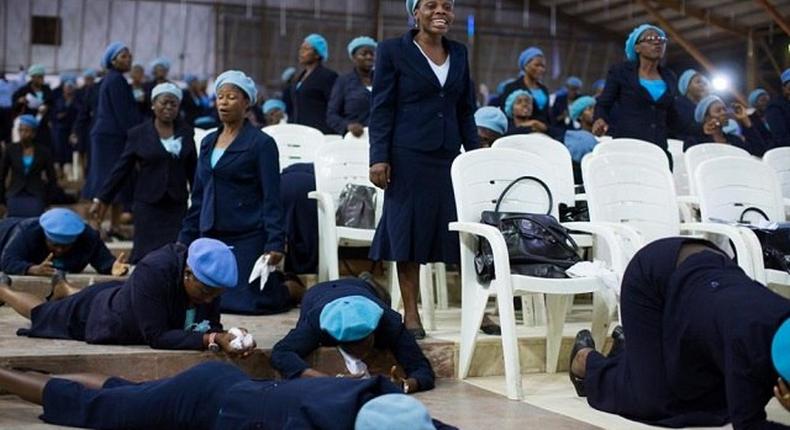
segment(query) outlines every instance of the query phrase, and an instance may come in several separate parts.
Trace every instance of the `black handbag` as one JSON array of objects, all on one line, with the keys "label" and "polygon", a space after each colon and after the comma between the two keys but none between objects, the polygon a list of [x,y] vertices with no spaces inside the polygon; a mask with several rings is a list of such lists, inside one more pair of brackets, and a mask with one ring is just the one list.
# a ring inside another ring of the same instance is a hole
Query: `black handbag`
[{"label": "black handbag", "polygon": [[761,228],[754,226],[746,219],[746,215],[750,213],[755,213],[759,215],[767,221],[770,221],[768,215],[762,210],[756,207],[748,207],[741,212],[738,222],[744,224],[754,232],[761,244],[764,264],[764,268],[779,270],[790,273],[790,223],[778,223],[777,228],[773,229]]},{"label": "black handbag", "polygon": [[368,186],[356,184],[347,184],[342,191],[339,197],[339,203],[336,212],[336,225],[354,228],[367,229],[371,229],[375,228],[375,207],[376,189]]},{"label": "black handbag", "polygon": [[[522,176],[510,183],[499,196],[494,211],[484,211],[481,215],[481,223],[497,227],[503,236],[507,247],[512,273],[545,278],[567,278],[565,270],[580,261],[579,247],[570,235],[569,230],[562,226],[550,213],[553,206],[553,197],[550,190],[544,182],[534,176]],[[547,214],[504,212],[499,211],[503,199],[515,184],[528,180],[538,183],[547,193],[549,202]],[[494,279],[494,268],[493,255],[490,244],[485,240],[480,240],[475,258],[475,268],[480,281],[486,283]]]}]

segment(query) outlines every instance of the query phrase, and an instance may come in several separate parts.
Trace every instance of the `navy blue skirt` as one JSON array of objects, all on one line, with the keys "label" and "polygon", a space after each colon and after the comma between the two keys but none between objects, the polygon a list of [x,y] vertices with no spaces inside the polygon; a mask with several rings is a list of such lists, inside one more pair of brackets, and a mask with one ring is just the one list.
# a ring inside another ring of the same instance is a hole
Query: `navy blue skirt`
[{"label": "navy blue skirt", "polygon": [[451,164],[457,155],[444,152],[427,153],[393,148],[391,155],[391,181],[386,190],[382,217],[376,231],[369,255],[372,260],[379,261],[416,262],[421,264],[433,262],[459,263],[459,243],[457,233],[448,231],[448,223],[457,220],[456,210],[450,174]]},{"label": "navy blue skirt", "polygon": [[[123,152],[126,142],[126,136],[116,136],[90,132],[90,153],[89,170],[83,190],[83,197],[91,199],[97,196],[104,184],[108,179],[115,165]],[[130,208],[132,203],[133,189],[132,185],[134,182],[134,178],[129,178],[120,189],[112,203],[120,203],[126,208]]]},{"label": "navy blue skirt", "polygon": [[153,204],[135,200],[133,207],[134,219],[134,227],[133,248],[130,262],[135,264],[150,252],[168,244],[176,243],[187,208],[186,201],[178,202],[166,195],[163,199]]},{"label": "navy blue skirt", "polygon": [[316,201],[308,198],[307,194],[316,189],[314,168],[313,164],[305,163],[299,163],[290,166],[281,172],[281,198],[283,205],[285,217],[285,227],[287,246],[287,257],[285,261],[285,270],[299,274],[316,273],[318,264],[318,221]]},{"label": "navy blue skirt", "polygon": [[238,383],[248,381],[249,377],[234,365],[220,362],[208,362],[196,366],[171,378],[141,383],[135,383],[118,378],[110,378],[101,390],[89,389],[78,383],[56,378],[49,381],[44,388],[42,420],[50,424],[78,427],[109,429],[181,429],[208,430],[213,429],[228,390]]},{"label": "navy blue skirt", "polygon": [[33,195],[25,191],[21,191],[13,196],[7,196],[7,217],[19,217],[23,218],[36,217],[40,216],[44,211],[46,207],[46,202],[41,198]]}]

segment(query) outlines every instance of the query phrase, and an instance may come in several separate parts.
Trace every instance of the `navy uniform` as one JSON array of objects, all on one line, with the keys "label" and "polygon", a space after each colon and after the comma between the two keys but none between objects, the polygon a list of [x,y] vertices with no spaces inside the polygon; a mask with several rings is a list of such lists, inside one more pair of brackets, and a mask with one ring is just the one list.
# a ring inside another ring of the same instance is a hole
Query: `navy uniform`
[{"label": "navy uniform", "polygon": [[31,313],[31,329],[19,329],[18,334],[34,337],[55,338],[80,340],[96,344],[146,344],[159,349],[204,350],[203,333],[222,331],[218,300],[194,307],[194,317],[188,318],[189,301],[184,288],[184,272],[186,267],[187,249],[181,245],[168,245],[151,253],[138,264],[130,277],[125,282],[111,282],[93,285],[61,300],[48,302],[34,308]]},{"label": "navy uniform", "polygon": [[74,132],[77,136],[77,149],[80,154],[86,154],[90,149],[90,131],[93,127],[98,106],[99,93],[100,83],[95,83],[89,87],[83,87],[77,90],[77,96],[80,107],[74,125]]},{"label": "navy uniform", "polygon": [[257,259],[269,251],[284,252],[285,240],[282,204],[280,197],[280,180],[279,157],[275,141],[270,137],[246,122],[231,145],[227,147],[215,166],[211,167],[211,154],[222,128],[209,135],[202,141],[191,199],[192,202],[177,241],[187,245],[199,237],[210,237],[220,240],[232,247],[238,263],[239,281],[238,288],[227,292],[222,299],[222,311],[228,313],[251,314],[266,314],[284,312],[292,307],[290,296],[281,276],[273,272],[265,289],[261,291],[257,282],[248,283],[247,279]]},{"label": "navy uniform", "polygon": [[[740,127],[743,136],[735,134],[724,134],[728,144],[738,147],[747,151],[752,155],[758,157],[762,157],[767,150],[771,149],[771,142],[766,142],[762,137],[758,128],[754,122],[751,127]],[[713,139],[703,134],[703,138],[696,139],[692,137],[687,139],[684,143],[684,151],[693,146],[700,144],[713,142]]]},{"label": "navy uniform", "polygon": [[42,105],[48,107],[47,112],[43,115],[39,121],[40,124],[37,131],[35,140],[36,144],[50,148],[52,147],[52,139],[50,127],[50,122],[54,100],[53,91],[47,84],[43,84],[39,91],[34,89],[30,81],[23,86],[15,91],[12,97],[12,101],[16,104],[15,109],[16,116],[28,114],[38,116],[38,109],[32,109],[25,103],[22,104],[18,103],[19,98],[31,95],[41,101]]},{"label": "navy uniform", "polygon": [[364,126],[368,126],[370,114],[370,108],[371,90],[364,85],[357,71],[353,71],[338,78],[335,82],[330,97],[327,112],[327,123],[331,127],[333,132],[344,136],[348,131],[347,126],[352,123],[358,123]]},{"label": "navy uniform", "polygon": [[502,94],[499,99],[500,109],[504,110],[508,96],[515,91],[522,90],[529,92],[533,94],[536,92],[542,92],[545,96],[546,101],[544,106],[537,105],[536,97],[532,96],[533,102],[533,110],[530,118],[536,120],[543,122],[549,129],[553,124],[551,117],[549,102],[549,97],[550,93],[547,87],[542,83],[538,83],[539,88],[535,89],[528,88],[524,81],[523,77],[520,77],[506,85]]},{"label": "navy uniform", "polygon": [[319,243],[318,236],[318,220],[316,200],[308,198],[307,194],[316,189],[314,167],[313,163],[296,163],[285,168],[281,175],[281,196],[283,204],[288,255],[285,261],[285,271],[300,274],[309,274],[317,272]]},{"label": "navy uniform", "polygon": [[[774,143],[776,147],[790,146],[790,99],[780,95],[772,99],[765,111],[765,117],[773,137]],[[783,85],[790,85],[790,80]]]},{"label": "navy uniform", "polygon": [[468,151],[479,147],[474,115],[476,109],[475,92],[471,81],[466,46],[443,38],[444,47],[449,54],[449,70],[446,82],[441,84],[414,40],[417,30],[411,30],[399,38],[390,39],[379,44],[377,51],[370,125],[370,165],[385,162],[391,165],[391,181],[386,190],[383,213],[371,247],[370,259],[379,260],[425,263],[434,262],[456,263],[459,259],[458,235],[448,231],[447,224],[457,218],[449,167],[462,146]]},{"label": "navy uniform", "polygon": [[97,197],[104,202],[110,202],[122,187],[129,181],[132,171],[137,171],[134,192],[134,227],[133,250],[130,260],[134,264],[148,253],[166,244],[176,242],[187,209],[188,191],[187,186],[192,184],[195,173],[197,158],[193,137],[194,133],[192,128],[178,121],[174,125],[174,138],[181,138],[181,149],[178,156],[174,156],[166,150],[161,142],[153,120],[148,120],[129,130],[124,152],[99,192]]},{"label": "navy uniform", "polygon": [[291,100],[285,102],[291,106],[289,113],[289,123],[305,125],[319,130],[325,134],[332,134],[336,132],[327,122],[327,109],[332,89],[338,76],[336,72],[319,64],[310,74],[304,77],[306,70],[302,72],[291,87],[287,97]]},{"label": "navy uniform", "polygon": [[697,105],[685,96],[678,96],[675,102],[675,106],[680,124],[670,136],[679,140],[686,141],[693,138],[696,142],[706,142],[706,137],[703,132],[702,125],[696,122],[694,117],[694,113]]},{"label": "navy uniform", "polygon": [[[7,206],[7,217],[35,217],[40,215],[44,212],[50,197],[57,191],[57,177],[54,167],[52,154],[48,146],[33,144],[33,155],[32,162],[28,167],[24,160],[24,146],[20,143],[7,145],[6,151],[0,162],[0,201]],[[10,180],[6,188],[6,180],[10,174]]]},{"label": "navy uniform", "polygon": [[588,355],[584,383],[589,404],[597,409],[649,424],[669,427],[720,426],[730,421],[735,429],[786,429],[790,427],[766,421],[765,406],[771,398],[778,375],[772,364],[771,347],[774,333],[790,314],[790,302],[749,278],[735,262],[719,253],[706,251],[693,254],[675,268],[682,244],[695,241],[713,247],[711,243],[685,238],[669,238],[654,242],[639,252],[630,263],[622,282],[621,311],[627,342],[620,352],[607,358],[596,352]]},{"label": "navy uniform", "polygon": [[337,299],[352,296],[362,296],[379,305],[384,311],[374,331],[375,345],[378,349],[389,349],[403,367],[408,377],[417,379],[420,390],[431,390],[434,386],[434,374],[429,361],[423,354],[412,334],[407,331],[401,321],[401,316],[380,300],[367,282],[357,279],[343,279],[318,284],[309,289],[302,300],[300,317],[295,328],[290,331],[288,335],[274,346],[271,357],[272,366],[288,379],[298,378],[309,366],[303,359],[320,346],[337,346],[342,344],[321,328],[320,318],[324,307]]}]

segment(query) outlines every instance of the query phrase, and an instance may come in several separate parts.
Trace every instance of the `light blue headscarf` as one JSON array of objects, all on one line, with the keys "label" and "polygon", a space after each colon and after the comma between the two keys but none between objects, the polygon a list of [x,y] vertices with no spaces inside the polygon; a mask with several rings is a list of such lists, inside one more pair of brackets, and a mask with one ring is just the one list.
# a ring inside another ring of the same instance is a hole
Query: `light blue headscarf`
[{"label": "light blue headscarf", "polygon": [[593,90],[603,89],[605,86],[606,82],[604,79],[600,79],[596,81],[595,81],[592,86]]},{"label": "light blue headscarf", "polygon": [[657,32],[661,37],[666,37],[666,33],[661,29],[655,26],[648,24],[642,24],[634,29],[630,34],[625,43],[625,50],[626,58],[630,61],[635,61],[637,58],[637,54],[635,50],[636,43],[641,35],[646,31],[651,29]]},{"label": "light blue headscarf", "polygon": [[569,114],[571,119],[575,121],[579,119],[581,115],[587,108],[596,104],[596,99],[592,97],[588,96],[578,97],[570,106],[569,109]]},{"label": "light blue headscarf", "polygon": [[497,95],[501,95],[504,93],[506,86],[515,81],[517,79],[513,78],[509,78],[509,79],[504,80],[499,83],[496,88],[496,93]]},{"label": "light blue headscarf", "polygon": [[19,124],[27,126],[34,129],[37,129],[39,125],[39,122],[35,115],[25,114],[19,116]]},{"label": "light blue headscarf", "polygon": [[198,78],[196,75],[192,74],[185,74],[183,77],[184,82],[188,85],[190,85],[194,82],[198,80]]},{"label": "light blue headscarf", "polygon": [[692,69],[688,69],[682,73],[678,81],[678,87],[680,94],[685,96],[688,90],[689,85],[694,76],[698,74],[697,70]]},{"label": "light blue headscarf", "polygon": [[583,82],[580,78],[575,76],[570,76],[566,81],[566,86],[569,87],[575,87],[579,88],[583,87]]},{"label": "light blue headscarf", "polygon": [[95,69],[91,68],[88,68],[84,70],[82,76],[85,78],[95,78],[97,75],[97,73]]},{"label": "light blue headscarf", "polygon": [[284,83],[285,82],[289,81],[296,73],[296,68],[292,67],[286,67],[288,68],[284,69],[281,75],[281,79]]},{"label": "light blue headscarf", "polygon": [[520,71],[523,71],[525,66],[533,59],[539,56],[543,56],[545,57],[543,52],[540,48],[532,46],[528,48],[521,53],[518,60],[519,68]]},{"label": "light blue headscarf", "polygon": [[214,89],[215,95],[224,84],[233,84],[245,93],[251,103],[255,103],[257,98],[257,89],[254,81],[243,72],[236,70],[228,70],[219,75],[214,82]]},{"label": "light blue headscarf", "polygon": [[529,91],[523,90],[516,90],[509,95],[505,103],[505,107],[504,111],[508,118],[513,118],[513,107],[517,99],[524,96],[530,98],[528,99],[533,100],[533,96]]},{"label": "light blue headscarf", "polygon": [[169,82],[165,82],[157,85],[152,89],[151,98],[152,101],[156,99],[159,95],[164,94],[170,94],[176,97],[180,102],[183,96],[183,91],[179,87],[174,84]]},{"label": "light blue headscarf", "polygon": [[171,62],[165,57],[159,57],[155,59],[148,65],[152,73],[156,67],[162,67],[168,71],[171,67]]},{"label": "light blue headscarf", "polygon": [[281,100],[277,99],[270,99],[266,100],[262,107],[263,114],[266,114],[273,110],[278,109],[282,111],[286,111],[286,107],[285,103]]},{"label": "light blue headscarf", "polygon": [[32,64],[28,69],[27,74],[30,76],[41,76],[45,75],[45,69],[43,65],[37,64]]},{"label": "light blue headscarf", "polygon": [[790,319],[786,319],[780,326],[775,333],[772,340],[771,353],[772,361],[775,369],[779,375],[786,381],[790,381]]},{"label": "light blue headscarf", "polygon": [[504,135],[507,130],[508,125],[508,121],[506,116],[498,107],[486,106],[478,109],[474,115],[476,125],[479,127],[485,128],[501,135]]},{"label": "light blue headscarf", "polygon": [[323,36],[319,34],[314,33],[307,36],[303,41],[306,42],[313,48],[323,61],[327,61],[329,57],[329,53],[328,42]]},{"label": "light blue headscarf", "polygon": [[787,84],[785,83],[790,82],[790,68],[786,69],[785,69],[781,75],[781,79],[782,85]]},{"label": "light blue headscarf", "polygon": [[363,47],[371,47],[375,50],[377,46],[377,42],[373,38],[366,36],[360,36],[350,41],[347,47],[348,55],[353,58],[353,55],[356,49]]},{"label": "light blue headscarf", "polygon": [[758,99],[761,95],[769,95],[767,91],[765,89],[761,88],[757,88],[750,93],[748,97],[748,103],[750,107],[755,107],[755,105]]},{"label": "light blue headscarf", "polygon": [[701,124],[703,123],[708,110],[713,103],[718,101],[723,103],[722,99],[715,95],[709,95],[701,100],[697,105],[694,112],[694,117],[695,121]]},{"label": "light blue headscarf", "polygon": [[101,60],[101,67],[108,69],[112,68],[112,60],[124,49],[128,49],[124,43],[116,41],[109,44],[105,50]]}]

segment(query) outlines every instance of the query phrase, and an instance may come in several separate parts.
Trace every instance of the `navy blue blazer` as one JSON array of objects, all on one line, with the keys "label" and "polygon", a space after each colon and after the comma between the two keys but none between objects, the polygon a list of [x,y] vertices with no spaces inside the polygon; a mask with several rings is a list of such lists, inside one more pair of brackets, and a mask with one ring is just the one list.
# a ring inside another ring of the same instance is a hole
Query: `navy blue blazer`
[{"label": "navy blue blazer", "polygon": [[[550,114],[550,93],[547,87],[542,83],[538,83],[539,87],[546,94],[547,102],[543,109],[539,108],[533,97],[533,110],[531,118],[543,122],[549,129],[554,124]],[[500,107],[504,112],[506,101],[510,94],[517,90],[531,91],[526,85],[522,76],[519,77],[519,78],[505,86],[502,94],[499,99]]]},{"label": "navy blue blazer", "polygon": [[670,137],[685,141],[693,139],[699,142],[705,141],[706,137],[703,132],[702,125],[696,122],[694,115],[696,105],[691,100],[684,96],[678,95],[676,99],[675,106],[678,116],[680,125],[670,134]]},{"label": "navy blue blazer", "polygon": [[186,202],[188,198],[187,184],[191,185],[194,178],[197,161],[197,157],[193,138],[194,134],[193,129],[179,121],[175,125],[174,136],[182,138],[182,146],[178,157],[175,157],[164,149],[154,124],[155,120],[150,119],[129,130],[124,152],[98,194],[99,199],[105,202],[111,202],[124,183],[131,178],[132,169],[136,169],[136,183],[134,193],[135,200],[153,204],[158,202],[167,195],[174,201]]},{"label": "navy blue blazer", "polygon": [[341,279],[315,285],[309,289],[302,300],[300,315],[296,327],[274,346],[271,356],[272,366],[288,379],[297,378],[310,366],[302,359],[321,346],[337,346],[341,344],[320,328],[320,314],[324,307],[335,299],[355,295],[363,296],[375,302],[385,310],[375,331],[375,346],[380,349],[389,349],[404,369],[408,377],[418,380],[420,390],[431,390],[434,386],[434,373],[429,362],[422,352],[415,339],[405,328],[398,313],[382,302],[370,289],[366,282],[358,279]]},{"label": "navy blue blazer", "polygon": [[[742,127],[741,129],[743,136],[728,134],[724,135],[728,144],[736,146],[747,151],[753,156],[762,157],[767,150],[771,149],[771,142],[764,141],[758,129],[754,125],[751,127]],[[684,151],[691,147],[701,143],[709,143],[713,140],[705,135],[700,141],[692,137],[687,139],[684,143]]]},{"label": "navy blue blazer", "polygon": [[637,62],[630,61],[614,66],[609,70],[604,91],[598,98],[595,110],[595,119],[602,118],[608,123],[613,123],[610,112],[617,103],[620,114],[614,124],[613,138],[632,138],[651,142],[666,150],[667,146],[667,139],[670,134],[677,135],[683,124],[676,107],[677,87],[677,81],[675,76],[670,70],[659,66],[659,72],[667,87],[666,91],[658,101],[654,101],[648,92],[639,82],[639,71]]},{"label": "navy blue blazer", "polygon": [[[31,266],[40,264],[50,253],[46,245],[46,237],[37,217],[36,218],[16,219],[16,224],[2,248],[2,256],[0,256],[0,270],[10,275],[24,275]],[[116,259],[109,250],[101,239],[98,232],[87,225],[83,232],[65,255],[53,260],[53,267],[71,273],[81,273],[89,263],[99,274],[109,274]]]},{"label": "navy blue blazer", "polygon": [[342,135],[346,135],[348,125],[352,123],[359,123],[364,126],[368,126],[370,114],[371,93],[364,85],[358,73],[356,70],[341,76],[336,80],[332,90],[327,111],[327,122],[334,132]]},{"label": "navy blue blazer", "polygon": [[82,88],[77,90],[77,96],[80,101],[79,105],[80,107],[77,117],[74,124],[74,131],[77,135],[79,140],[79,148],[81,153],[87,150],[89,135],[95,121],[95,117],[98,107],[98,103],[100,83],[97,83],[86,89]]},{"label": "navy blue blazer", "polygon": [[790,99],[779,97],[775,97],[769,104],[766,110],[765,115],[768,125],[773,136],[774,145],[777,147],[790,146]]},{"label": "navy blue blazer", "polygon": [[339,74],[319,64],[299,85],[298,82],[307,71],[302,71],[291,87],[289,94],[292,114],[289,114],[289,122],[313,127],[325,134],[332,134],[336,132],[327,124],[327,109],[332,89]]},{"label": "navy blue blazer", "polygon": [[191,199],[191,203],[179,237],[179,242],[187,244],[209,232],[234,233],[262,230],[266,231],[266,244],[263,252],[277,251],[283,253],[285,244],[284,217],[280,195],[280,179],[279,156],[275,140],[246,122],[237,137],[227,148],[213,169],[210,164],[211,154],[222,128],[204,138],[201,146]]},{"label": "navy blue blazer", "polygon": [[463,44],[443,38],[443,44],[450,56],[450,66],[446,84],[442,87],[424,56],[413,42],[418,30],[410,30],[401,37],[386,40],[378,45],[373,87],[370,124],[370,164],[389,162],[392,148],[399,148],[422,152],[432,152],[440,150],[449,154],[457,154],[462,144],[467,151],[479,148],[479,144],[474,115],[476,108],[475,90],[470,75],[467,50]]},{"label": "navy blue blazer", "polygon": [[91,133],[125,138],[129,129],[141,122],[142,118],[138,110],[138,106],[132,93],[132,89],[123,74],[114,69],[110,69],[107,74],[100,82],[98,104],[95,115],[95,121]]},{"label": "navy blue blazer", "polygon": [[[57,188],[57,177],[54,167],[52,153],[48,147],[38,144],[34,144],[34,159],[29,171],[25,172],[23,161],[24,150],[21,144],[15,143],[7,146],[0,163],[0,203],[5,204],[7,196],[14,196],[23,191],[27,192],[45,202],[48,202],[48,192],[51,196]],[[10,172],[10,183],[6,190],[6,180]],[[46,181],[41,177],[46,176]]]},{"label": "navy blue blazer", "polygon": [[774,148],[774,139],[772,134],[768,127],[767,119],[759,112],[755,110],[749,117],[752,122],[753,126],[758,132],[763,140],[769,147]]},{"label": "navy blue blazer", "polygon": [[[204,350],[203,333],[185,329],[186,311],[190,307],[183,283],[187,252],[187,247],[177,244],[171,244],[150,253],[139,262],[130,276],[122,285],[102,291],[93,299],[86,325],[85,342],[99,344],[145,344],[158,349]],[[210,303],[196,307],[195,324],[208,320],[209,332],[223,330],[220,321],[220,298]]]}]

